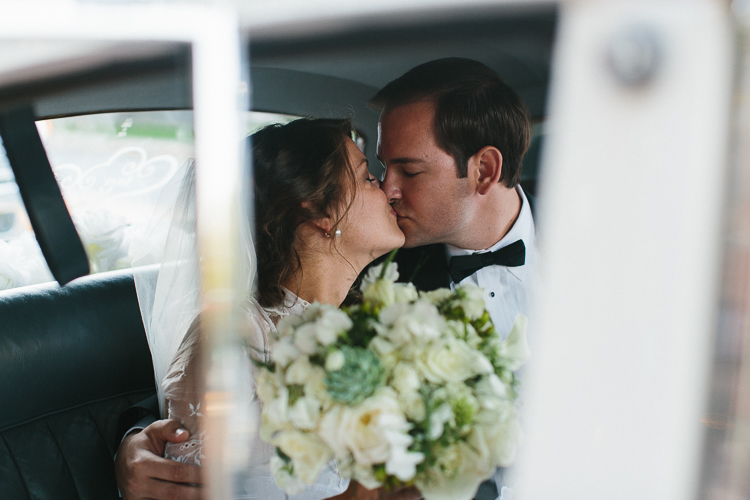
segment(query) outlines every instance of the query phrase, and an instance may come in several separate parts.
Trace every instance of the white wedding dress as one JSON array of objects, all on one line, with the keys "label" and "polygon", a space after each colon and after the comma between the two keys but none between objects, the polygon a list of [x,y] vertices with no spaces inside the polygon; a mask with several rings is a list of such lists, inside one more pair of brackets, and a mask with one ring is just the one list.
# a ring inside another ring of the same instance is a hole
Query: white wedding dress
[{"label": "white wedding dress", "polygon": [[[203,449],[205,436],[202,430],[201,394],[200,326],[196,320],[191,326],[183,340],[164,380],[163,386],[169,418],[179,420],[193,437],[183,444],[167,444],[164,456],[180,462],[201,465],[204,458]],[[269,467],[269,461],[275,452],[273,446],[256,438],[252,445],[249,467],[239,485],[245,493],[235,498],[278,500],[292,499],[297,500],[319,500],[340,494],[347,489],[349,480],[339,477],[335,462],[328,463],[315,484],[309,486],[300,494],[289,496],[277,485]],[[309,304],[286,289],[286,297],[282,306],[271,308],[262,308],[255,299],[248,298],[245,310],[249,328],[243,329],[248,332],[245,337],[247,368],[252,372],[254,368],[249,356],[254,356],[263,361],[269,361],[269,333],[274,332],[280,319],[290,314],[302,312]],[[259,401],[253,396],[253,404],[260,405]]]},{"label": "white wedding dress", "polygon": [[[196,236],[195,181],[194,162],[190,161],[164,189],[146,235],[135,253],[134,275],[139,302],[154,366],[161,415],[180,421],[190,432],[190,440],[181,444],[168,444],[164,456],[180,462],[205,466],[202,398],[203,394],[200,348],[201,338],[200,325],[195,319],[201,309],[199,259]],[[274,332],[280,319],[290,314],[302,312],[309,304],[287,290],[283,306],[264,309],[252,298],[256,261],[249,214],[241,211],[242,222],[239,229],[239,255],[244,257],[237,267],[238,282],[244,283],[247,291],[245,310],[246,327],[241,329],[246,352],[240,357],[241,369],[252,375],[254,368],[249,356],[254,356],[263,361],[269,361],[269,333]],[[317,500],[337,495],[346,490],[349,481],[338,476],[335,462],[331,462],[323,471],[315,484],[309,486],[300,495],[288,496],[276,483],[268,465],[274,453],[274,447],[256,437],[251,444],[249,464],[242,477],[232,485],[237,499],[300,500]],[[245,402],[259,410],[259,404],[251,384]],[[168,228],[163,249],[155,248],[152,241],[158,241],[163,227]]]}]

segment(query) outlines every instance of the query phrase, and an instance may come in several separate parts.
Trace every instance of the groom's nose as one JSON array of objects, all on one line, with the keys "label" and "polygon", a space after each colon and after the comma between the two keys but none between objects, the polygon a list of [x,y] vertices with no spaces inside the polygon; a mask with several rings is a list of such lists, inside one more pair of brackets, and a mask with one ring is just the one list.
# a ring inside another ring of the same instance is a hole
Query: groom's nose
[{"label": "groom's nose", "polygon": [[393,202],[391,201],[402,198],[402,193],[400,189],[397,184],[395,175],[391,169],[386,169],[385,175],[381,184],[381,188],[387,196],[389,202]]}]

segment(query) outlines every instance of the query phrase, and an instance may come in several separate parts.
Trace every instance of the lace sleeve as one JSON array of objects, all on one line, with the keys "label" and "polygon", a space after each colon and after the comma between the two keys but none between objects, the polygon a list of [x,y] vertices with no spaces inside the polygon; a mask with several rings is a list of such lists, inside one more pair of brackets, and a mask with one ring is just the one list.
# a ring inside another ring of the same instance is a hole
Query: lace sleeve
[{"label": "lace sleeve", "polygon": [[190,433],[190,438],[185,442],[176,444],[168,443],[165,449],[165,457],[179,462],[200,465],[204,457],[203,450],[204,441],[203,416],[201,409],[201,404],[203,391],[200,349],[200,325],[196,317],[184,338],[171,365],[163,384],[168,418],[178,420]]}]

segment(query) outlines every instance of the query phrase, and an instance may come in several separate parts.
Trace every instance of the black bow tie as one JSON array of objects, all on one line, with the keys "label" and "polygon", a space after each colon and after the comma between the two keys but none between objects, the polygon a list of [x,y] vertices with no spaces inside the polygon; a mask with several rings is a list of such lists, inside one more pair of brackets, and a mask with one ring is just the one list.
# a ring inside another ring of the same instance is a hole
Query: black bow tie
[{"label": "black bow tie", "polygon": [[525,246],[522,240],[517,240],[509,245],[497,250],[493,252],[479,253],[463,256],[455,256],[450,258],[448,269],[450,275],[454,283],[458,284],[464,279],[485,267],[493,265],[498,265],[508,267],[516,267],[524,265],[525,261]]}]

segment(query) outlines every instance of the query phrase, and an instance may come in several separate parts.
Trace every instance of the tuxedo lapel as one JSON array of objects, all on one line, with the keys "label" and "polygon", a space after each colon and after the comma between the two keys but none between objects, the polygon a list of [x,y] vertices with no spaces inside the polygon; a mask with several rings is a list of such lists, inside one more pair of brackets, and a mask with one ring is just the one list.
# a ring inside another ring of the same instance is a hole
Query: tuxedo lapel
[{"label": "tuxedo lapel", "polygon": [[418,290],[430,291],[443,287],[449,287],[451,282],[448,272],[444,244],[433,244],[420,247],[399,249],[394,260],[398,265],[400,282],[412,282]]}]

